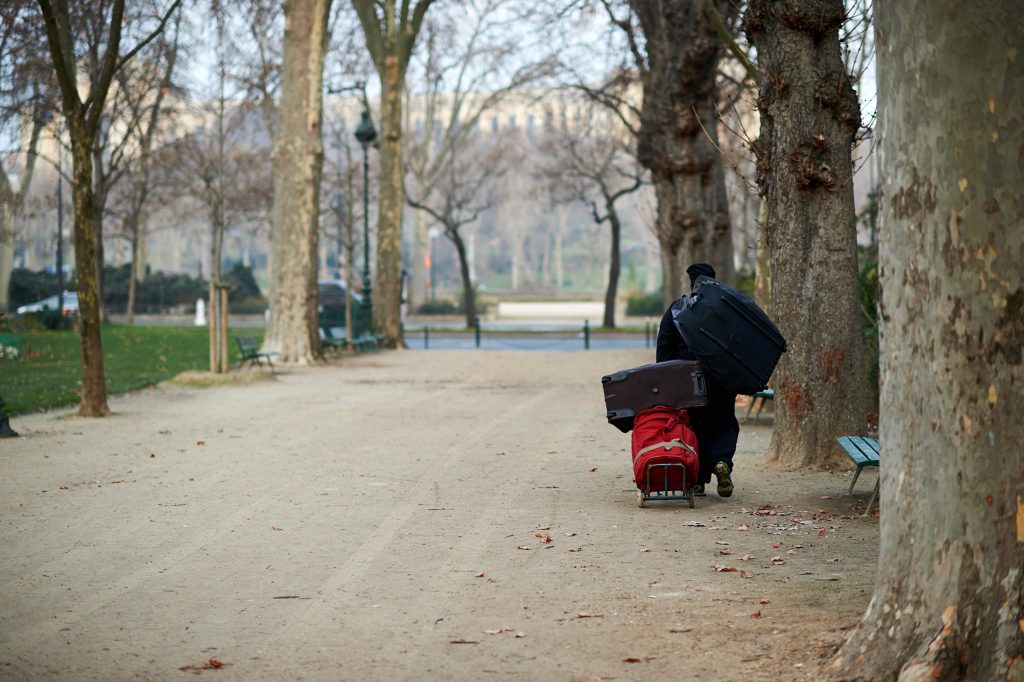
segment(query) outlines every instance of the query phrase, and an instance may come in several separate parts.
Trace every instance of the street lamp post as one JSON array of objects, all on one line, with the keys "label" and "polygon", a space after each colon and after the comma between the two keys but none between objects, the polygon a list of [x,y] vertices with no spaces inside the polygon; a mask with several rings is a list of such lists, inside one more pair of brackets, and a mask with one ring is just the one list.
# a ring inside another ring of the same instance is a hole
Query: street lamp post
[{"label": "street lamp post", "polygon": [[363,297],[362,306],[364,323],[362,332],[366,334],[372,332],[372,312],[371,289],[369,258],[369,245],[368,178],[368,147],[377,139],[377,132],[370,118],[369,111],[364,109],[360,123],[355,131],[355,136],[363,148],[364,156],[364,190],[363,194],[364,212],[364,252],[363,275]]}]

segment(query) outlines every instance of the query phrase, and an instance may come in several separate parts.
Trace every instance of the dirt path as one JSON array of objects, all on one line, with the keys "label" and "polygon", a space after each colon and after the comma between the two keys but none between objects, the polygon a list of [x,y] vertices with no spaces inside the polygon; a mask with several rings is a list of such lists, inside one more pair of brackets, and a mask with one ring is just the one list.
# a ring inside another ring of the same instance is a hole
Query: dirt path
[{"label": "dirt path", "polygon": [[[223,680],[598,680],[741,680],[814,679],[819,664],[868,604],[877,556],[877,518],[859,518],[875,477],[867,473],[854,498],[843,496],[849,480],[840,475],[778,472],[761,466],[771,424],[742,429],[733,498],[699,497],[695,510],[671,503],[637,509],[626,436],[605,423],[599,376],[648,361],[645,352],[511,353],[430,351],[373,354],[333,367],[282,374],[277,381],[217,389],[160,388],[113,401],[114,418],[87,421],[54,413],[16,419],[24,439],[1,442],[0,679],[133,680],[186,679],[179,667],[216,658],[229,666],[201,674]],[[714,571],[715,564],[746,572]]]}]

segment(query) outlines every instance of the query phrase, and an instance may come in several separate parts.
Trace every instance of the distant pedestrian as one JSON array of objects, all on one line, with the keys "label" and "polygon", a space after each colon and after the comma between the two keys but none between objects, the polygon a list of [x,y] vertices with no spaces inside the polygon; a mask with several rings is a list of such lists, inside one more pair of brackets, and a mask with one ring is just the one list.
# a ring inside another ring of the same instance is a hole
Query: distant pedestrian
[{"label": "distant pedestrian", "polygon": [[[700,476],[693,494],[703,495],[713,473],[717,478],[717,493],[723,497],[731,497],[734,488],[732,479],[733,461],[739,434],[739,424],[735,415],[736,394],[724,391],[705,371],[705,379],[708,395],[707,407],[687,409],[698,441],[700,461]],[[677,301],[664,313],[659,329],[656,351],[656,361],[661,362],[674,359],[687,360],[697,360],[676,326],[672,313]],[[698,277],[702,276],[715,277],[715,270],[708,263],[695,263],[686,269],[692,290]]]}]

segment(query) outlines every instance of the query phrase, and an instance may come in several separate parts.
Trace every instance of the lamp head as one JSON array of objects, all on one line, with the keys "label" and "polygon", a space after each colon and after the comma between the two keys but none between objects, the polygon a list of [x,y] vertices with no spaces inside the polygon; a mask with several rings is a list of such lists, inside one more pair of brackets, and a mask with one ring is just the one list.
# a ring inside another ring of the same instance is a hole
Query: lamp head
[{"label": "lamp head", "polygon": [[368,110],[363,110],[361,121],[355,131],[355,137],[366,150],[377,138],[377,132],[372,122]]}]

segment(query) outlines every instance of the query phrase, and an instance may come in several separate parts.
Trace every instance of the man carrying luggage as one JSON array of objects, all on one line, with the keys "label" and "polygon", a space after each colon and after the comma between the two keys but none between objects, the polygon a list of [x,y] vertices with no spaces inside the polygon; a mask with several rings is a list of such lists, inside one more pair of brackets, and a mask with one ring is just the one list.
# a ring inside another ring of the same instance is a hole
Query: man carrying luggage
[{"label": "man carrying luggage", "polygon": [[[692,408],[688,410],[699,445],[700,467],[700,478],[694,489],[694,495],[704,495],[705,486],[711,481],[712,472],[717,478],[717,493],[723,497],[731,497],[734,488],[731,476],[739,431],[739,425],[735,415],[736,394],[726,392],[705,373],[705,379],[708,395],[708,405],[703,408]],[[675,325],[672,313],[673,304],[664,314],[659,329],[656,352],[656,361],[661,362],[674,359],[687,360],[697,360]],[[715,272],[712,266],[706,263],[696,263],[687,268],[692,290],[698,277],[704,275],[714,278]]]}]

